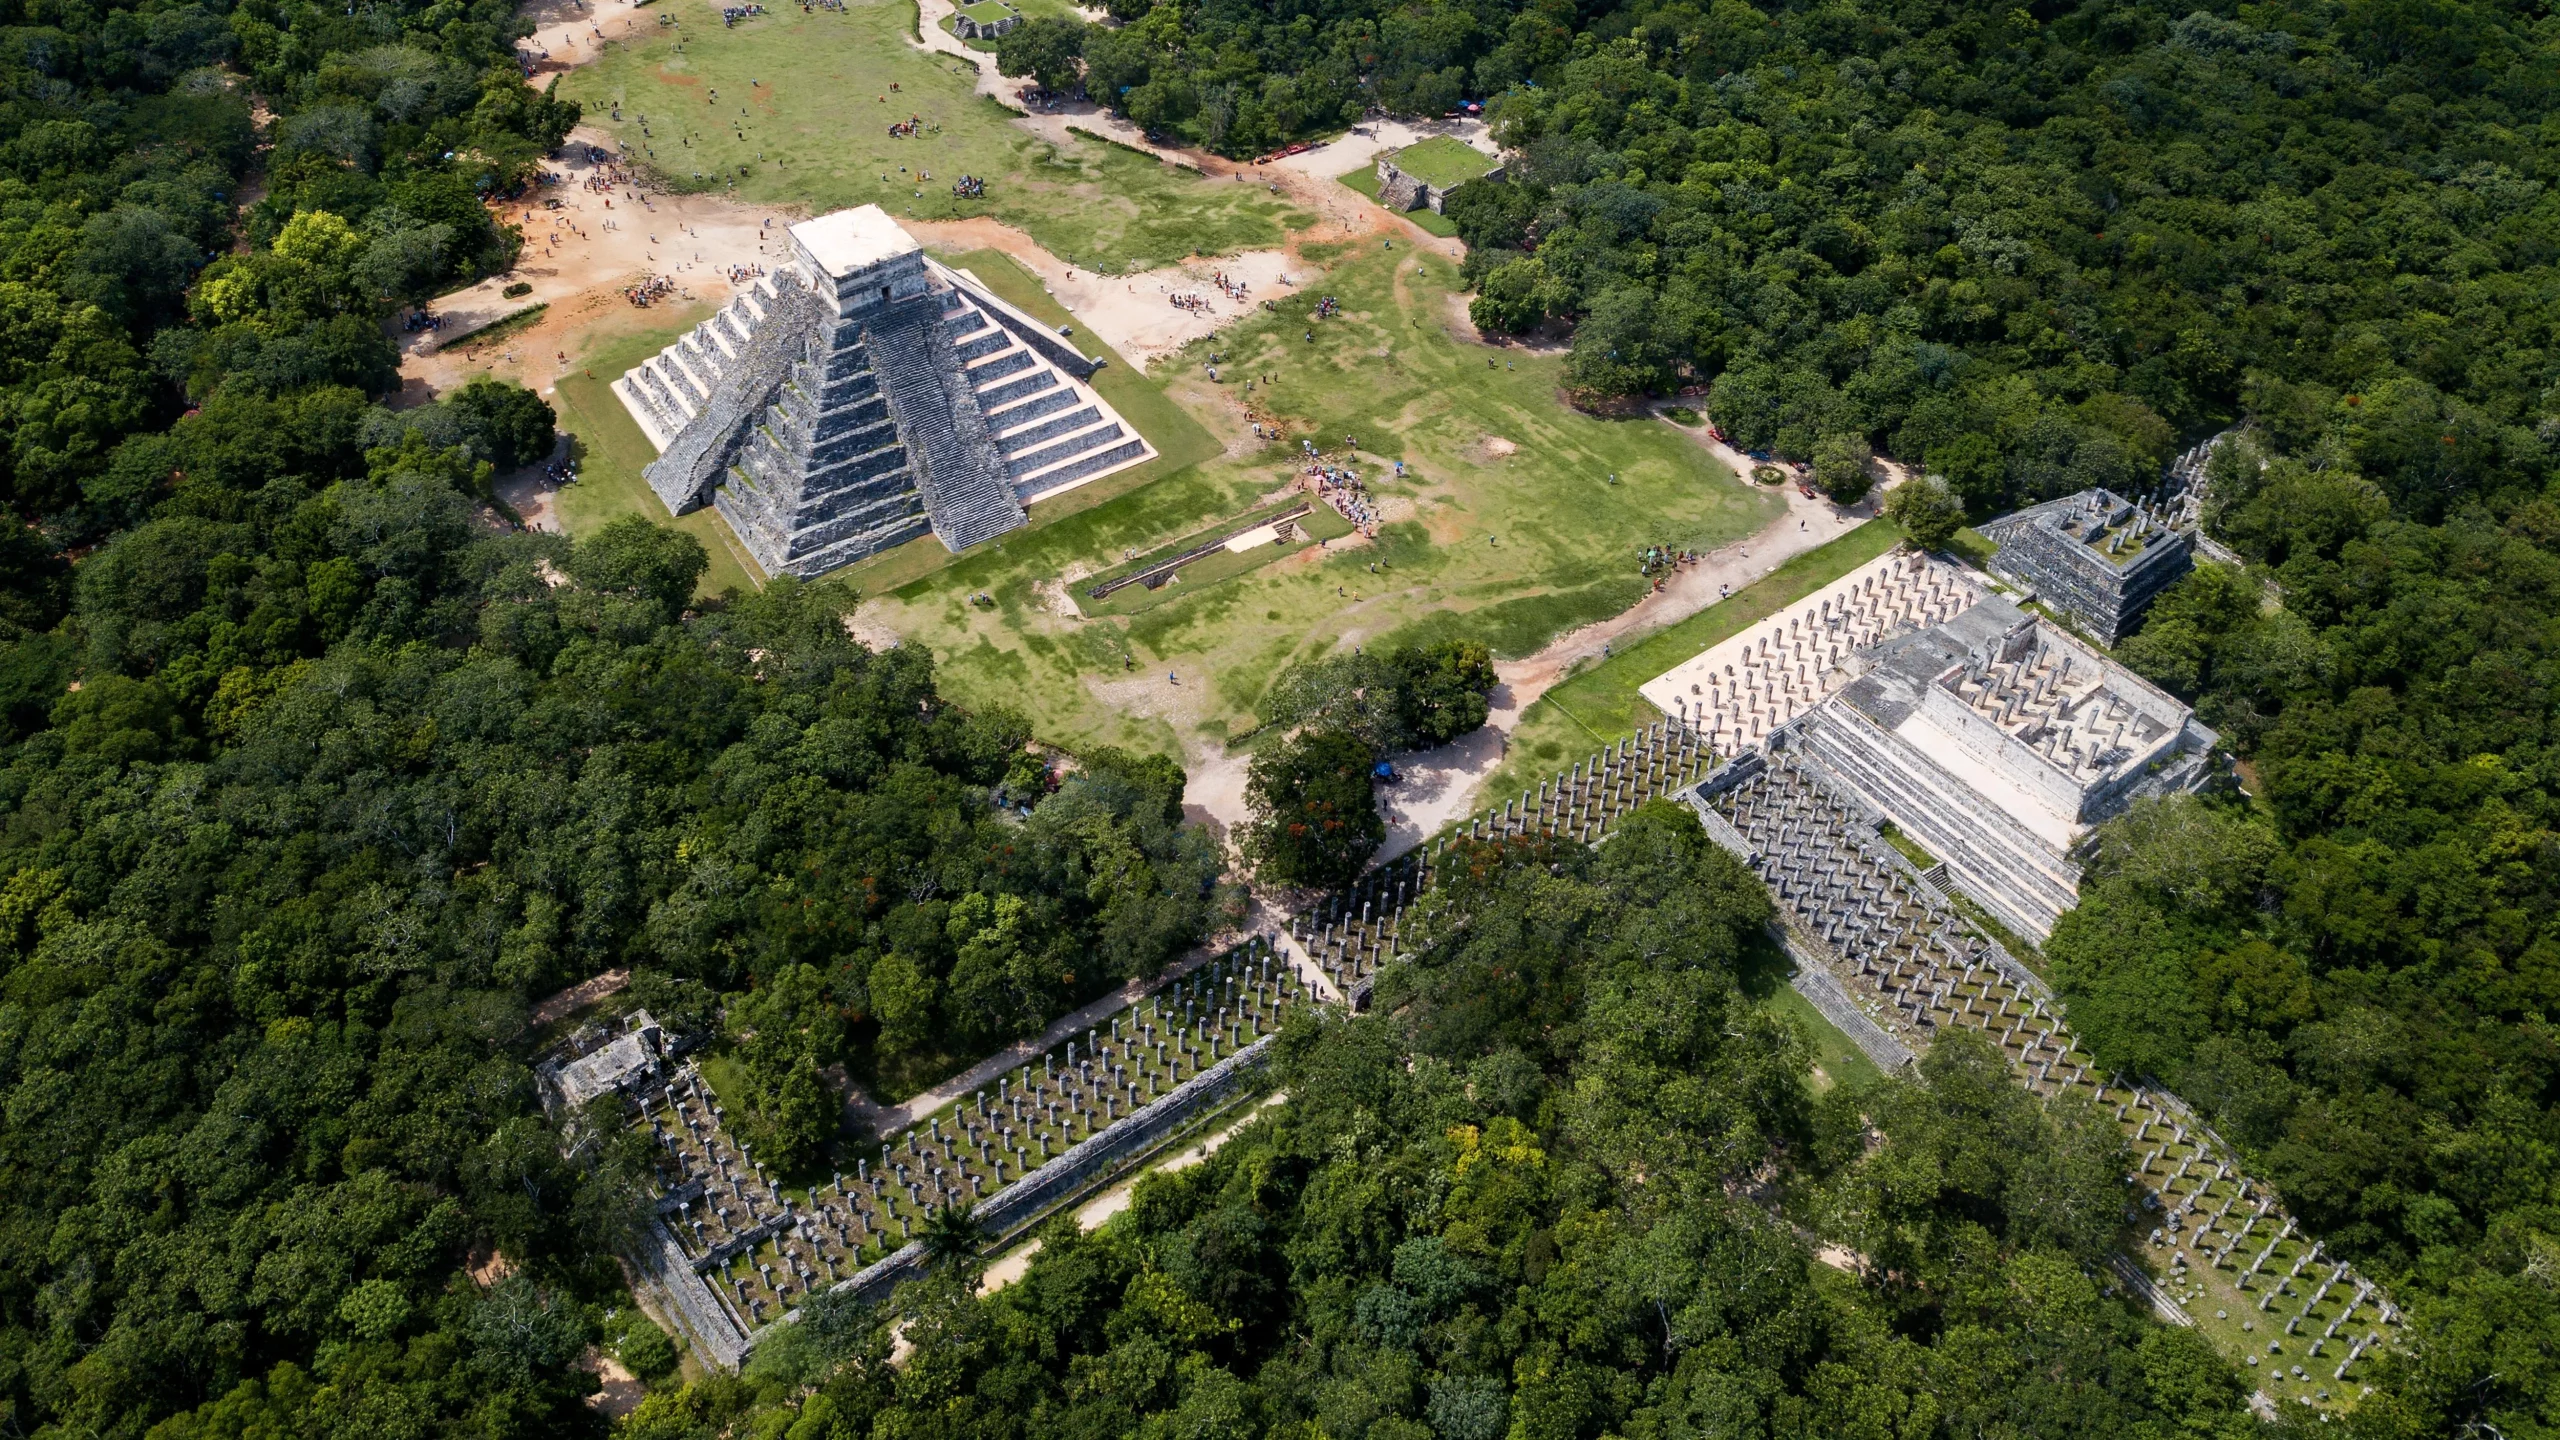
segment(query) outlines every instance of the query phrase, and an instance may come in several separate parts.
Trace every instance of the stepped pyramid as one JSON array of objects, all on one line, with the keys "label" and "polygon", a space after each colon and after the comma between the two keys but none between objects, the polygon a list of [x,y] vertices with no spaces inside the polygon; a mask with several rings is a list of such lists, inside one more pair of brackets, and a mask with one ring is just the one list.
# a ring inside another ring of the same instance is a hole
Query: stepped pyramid
[{"label": "stepped pyramid", "polygon": [[936,263],[876,204],[791,226],[793,257],[674,344],[611,386],[660,454],[643,476],[675,515],[714,504],[767,574],[813,577],[927,532],[955,552],[1026,524],[1025,504],[1152,457],[1155,452],[1089,385],[1101,362],[1083,357],[1061,335],[989,294],[974,278]]}]

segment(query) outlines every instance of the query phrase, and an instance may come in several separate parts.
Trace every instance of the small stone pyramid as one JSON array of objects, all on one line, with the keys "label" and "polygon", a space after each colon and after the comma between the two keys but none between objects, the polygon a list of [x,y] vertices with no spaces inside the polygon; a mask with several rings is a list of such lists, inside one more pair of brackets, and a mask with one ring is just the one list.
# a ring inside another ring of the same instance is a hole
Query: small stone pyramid
[{"label": "small stone pyramid", "polygon": [[714,504],[767,574],[813,577],[931,531],[955,552],[1026,524],[1025,504],[1151,457],[1155,453],[1088,384],[1101,365],[1077,352],[1061,335],[989,294],[970,277],[936,263],[878,206],[862,206],[791,226],[793,257],[682,339],[616,381],[613,388],[661,454],[643,475],[672,514]]}]

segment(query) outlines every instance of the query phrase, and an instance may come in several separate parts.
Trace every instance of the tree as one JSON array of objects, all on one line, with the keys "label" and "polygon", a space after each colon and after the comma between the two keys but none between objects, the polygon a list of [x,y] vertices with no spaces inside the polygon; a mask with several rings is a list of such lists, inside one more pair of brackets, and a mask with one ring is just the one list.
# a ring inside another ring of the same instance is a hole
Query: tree
[{"label": "tree", "polygon": [[470,433],[485,442],[488,457],[499,469],[513,469],[548,457],[556,444],[555,415],[550,405],[528,387],[481,375],[468,383],[449,401]]},{"label": "tree", "polygon": [[1374,655],[1362,650],[1300,662],[1283,671],[1266,693],[1261,708],[1267,723],[1284,728],[1308,727],[1338,731],[1357,737],[1374,755],[1389,755],[1442,744],[1482,726],[1488,713],[1487,698],[1497,679],[1488,649],[1475,642],[1451,639],[1422,646],[1402,645]]},{"label": "tree", "polygon": [[927,1217],[921,1237],[929,1257],[942,1263],[974,1261],[985,1238],[973,1205],[953,1204],[934,1210]]},{"label": "tree", "polygon": [[1248,770],[1246,800],[1252,816],[1244,844],[1262,879],[1274,884],[1337,885],[1354,877],[1383,839],[1385,825],[1374,804],[1372,774],[1375,755],[1361,740],[1339,730],[1315,730],[1290,736],[1258,752]]},{"label": "tree", "polygon": [[1084,52],[1089,25],[1076,17],[1043,15],[1028,18],[997,39],[996,54],[999,73],[1011,77],[1031,76],[1042,89],[1062,93],[1074,90],[1080,82],[1080,58]]},{"label": "tree", "polygon": [[1425,647],[1401,647],[1388,657],[1397,677],[1398,705],[1405,729],[1423,746],[1443,745],[1484,725],[1488,712],[1488,697],[1497,680],[1489,650],[1480,643],[1453,639]]},{"label": "tree", "polygon": [[691,600],[699,578],[709,563],[701,543],[691,535],[634,515],[613,519],[576,544],[569,557],[567,571],[582,587],[646,601],[663,620],[673,620]]},{"label": "tree", "polygon": [[1912,542],[1924,550],[1942,550],[1966,519],[1962,502],[1944,480],[1931,474],[1912,478],[1888,492],[1883,505],[1883,515],[1897,525]]},{"label": "tree", "polygon": [[743,1128],[768,1166],[781,1175],[798,1176],[812,1172],[839,1128],[839,1108],[819,1075],[814,1057],[801,1056],[760,1101],[757,1112]]},{"label": "tree", "polygon": [[1966,432],[1928,449],[1926,460],[1930,471],[1944,476],[1971,513],[1990,516],[2005,507],[2008,492],[2005,462],[1996,439],[1978,432]]},{"label": "tree", "polygon": [[624,1365],[644,1381],[656,1382],[674,1373],[680,1361],[680,1354],[672,1338],[654,1323],[636,1315],[630,1320],[622,1338],[616,1346],[615,1353]]},{"label": "tree", "polygon": [[1510,260],[1484,276],[1469,307],[1470,320],[1482,331],[1503,334],[1522,334],[1547,319],[1549,303],[1555,292],[1539,262],[1533,256]]},{"label": "tree", "polygon": [[1680,350],[1678,337],[1667,322],[1661,296],[1638,286],[1619,286],[1596,295],[1576,324],[1566,379],[1573,391],[1596,399],[1633,396],[1669,389]]},{"label": "tree", "polygon": [[1813,477],[1817,486],[1837,504],[1852,505],[1864,498],[1872,486],[1872,452],[1863,436],[1852,433],[1825,434],[1815,445],[1812,458]]}]

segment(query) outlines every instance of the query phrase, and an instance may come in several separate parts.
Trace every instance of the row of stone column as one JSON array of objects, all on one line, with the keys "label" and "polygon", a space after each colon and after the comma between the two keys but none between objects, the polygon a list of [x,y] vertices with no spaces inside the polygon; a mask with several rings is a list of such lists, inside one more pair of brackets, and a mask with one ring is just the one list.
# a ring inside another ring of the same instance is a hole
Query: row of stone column
[{"label": "row of stone column", "polygon": [[1434,884],[1454,845],[1461,841],[1497,841],[1535,835],[1568,838],[1585,844],[1600,837],[1616,819],[1642,803],[1693,784],[1715,761],[1702,736],[1666,721],[1651,725],[1498,808],[1479,813],[1462,827],[1369,872],[1338,896],[1330,897],[1292,922],[1291,936],[1346,995],[1394,955],[1397,925],[1407,907]]},{"label": "row of stone column", "polygon": [[[2305,1268],[2319,1262],[2318,1246],[2304,1247],[2291,1220],[2200,1130],[2173,1115],[2170,1102],[2147,1091],[2098,1078],[2060,1016],[1991,961],[1990,947],[1951,909],[1915,884],[1863,837],[1863,829],[1813,774],[1783,761],[1716,798],[1719,811],[1755,848],[1764,880],[1801,928],[1821,937],[1896,1015],[1929,1034],[1958,1023],[1983,1031],[2003,1052],[2024,1084],[2048,1097],[2076,1088],[2103,1104],[2113,1104],[2139,1154],[2133,1175],[2162,1219],[2152,1243],[2169,1248],[2172,1276],[2185,1275],[2189,1253],[2232,1276],[2228,1283],[2244,1292],[2291,1247],[2292,1272],[2268,1285],[2257,1308],[2271,1316]],[[2308,1290],[2285,1323],[2284,1338],[2326,1320],[2303,1353],[2343,1382],[2350,1366],[2387,1339],[2402,1318],[2371,1284],[2339,1265]],[[2243,1269],[2237,1260],[2262,1230],[2273,1235]],[[2332,1369],[2323,1350],[2343,1334],[2353,1337]],[[2320,1305],[2341,1292],[2351,1298],[2325,1316]]]}]

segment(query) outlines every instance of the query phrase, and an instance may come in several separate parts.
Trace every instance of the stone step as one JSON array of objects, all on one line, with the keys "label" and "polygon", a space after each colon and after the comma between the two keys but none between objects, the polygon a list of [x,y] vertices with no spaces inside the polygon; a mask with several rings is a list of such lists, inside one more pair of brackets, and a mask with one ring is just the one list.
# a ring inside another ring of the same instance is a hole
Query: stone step
[{"label": "stone step", "polygon": [[[1001,436],[997,442],[1000,453],[1013,457],[1059,437],[1072,435],[1097,425],[1102,416],[1096,407],[1088,405],[1070,412],[1014,430]],[[1053,457],[1052,463],[1068,458],[1065,454]],[[1102,439],[1116,438],[1116,427],[1104,427],[1115,429],[1115,434]]]},{"label": "stone step", "polygon": [[994,382],[1032,368],[1040,363],[1028,349],[1017,347],[966,371],[966,382],[970,391],[981,391]]},{"label": "stone step", "polygon": [[1076,458],[1124,437],[1126,433],[1118,423],[1112,422],[1070,436],[1065,440],[1013,458],[1009,466],[1010,473],[1017,479],[1027,478],[1038,472]]},{"label": "stone step", "polygon": [[642,393],[650,395],[673,421],[677,428],[691,419],[698,406],[698,398],[671,379],[671,367],[661,359],[653,359],[640,370]]},{"label": "stone step", "polygon": [[977,391],[977,399],[982,408],[990,411],[1028,396],[1039,394],[1060,386],[1060,377],[1054,369],[1044,367],[1036,372],[1000,382]]},{"label": "stone step", "polygon": [[1007,331],[984,326],[983,333],[953,343],[953,354],[965,364],[973,363],[1014,347],[1013,339]]},{"label": "stone step", "polygon": [[678,397],[689,415],[696,411],[709,390],[694,373],[677,350],[671,347],[652,363],[671,395]]},{"label": "stone step", "polygon": [[1025,403],[989,413],[988,422],[991,430],[1001,435],[1078,404],[1082,397],[1071,387],[1053,385]]},{"label": "stone step", "polygon": [[1108,448],[1091,452],[1056,468],[1017,481],[1016,493],[1026,500],[1058,487],[1119,466],[1144,456],[1147,448],[1143,440],[1133,437]]}]

